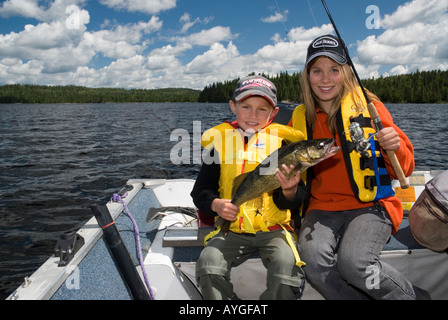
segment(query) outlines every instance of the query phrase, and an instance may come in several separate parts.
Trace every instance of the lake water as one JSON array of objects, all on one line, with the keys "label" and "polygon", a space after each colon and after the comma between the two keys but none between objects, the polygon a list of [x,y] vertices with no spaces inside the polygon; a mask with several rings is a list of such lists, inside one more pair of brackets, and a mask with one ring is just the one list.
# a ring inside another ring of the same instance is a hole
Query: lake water
[{"label": "lake water", "polygon": [[[200,168],[198,164],[173,165],[170,159],[170,150],[179,142],[170,140],[171,131],[178,129],[186,130],[193,135],[193,122],[201,124],[202,130],[233,118],[227,104],[169,103],[158,104],[141,103],[137,104],[102,104],[0,105],[1,116],[0,123],[0,299],[4,299],[23,282],[23,278],[32,274],[53,252],[56,241],[60,234],[68,230],[78,230],[92,215],[90,206],[104,203],[131,178],[196,178]],[[447,131],[448,105],[402,105],[387,105],[395,121],[411,140],[415,148],[416,170],[448,170],[446,159],[448,155]]]}]

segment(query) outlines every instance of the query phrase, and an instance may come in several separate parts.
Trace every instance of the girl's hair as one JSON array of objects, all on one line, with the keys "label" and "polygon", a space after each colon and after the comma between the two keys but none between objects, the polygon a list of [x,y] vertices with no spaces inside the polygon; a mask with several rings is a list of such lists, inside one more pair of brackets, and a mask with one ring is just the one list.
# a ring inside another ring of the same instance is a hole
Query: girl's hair
[{"label": "girl's hair", "polygon": [[[342,65],[337,64],[342,77],[343,89],[334,101],[330,111],[328,114],[327,123],[330,130],[333,134],[337,134],[336,115],[340,108],[343,98],[349,94],[354,102],[358,113],[363,112],[366,107],[363,102],[364,100],[362,94],[356,89],[359,85],[351,68],[348,64]],[[302,73],[300,81],[301,89],[301,95],[302,103],[305,105],[307,122],[314,128],[317,118],[317,114],[316,109],[319,105],[319,100],[310,87],[309,74],[312,67],[318,58],[316,58],[306,65]],[[380,101],[374,94],[367,91],[370,101]]]}]

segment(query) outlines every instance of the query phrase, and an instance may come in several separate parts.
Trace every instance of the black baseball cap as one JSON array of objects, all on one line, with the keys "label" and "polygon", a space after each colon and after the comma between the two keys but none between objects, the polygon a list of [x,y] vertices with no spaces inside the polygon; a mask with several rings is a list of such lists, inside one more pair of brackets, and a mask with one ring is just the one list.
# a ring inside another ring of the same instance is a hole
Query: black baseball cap
[{"label": "black baseball cap", "polygon": [[241,101],[251,96],[261,96],[265,98],[275,107],[277,106],[277,89],[275,85],[269,80],[264,77],[260,76],[250,76],[240,80],[237,84],[233,97],[233,99],[237,102]]},{"label": "black baseball cap", "polygon": [[320,56],[326,56],[332,59],[338,63],[342,65],[346,64],[348,62],[344,48],[342,43],[340,43],[339,39],[334,36],[330,34],[316,38],[309,46],[307,54],[306,63],[305,65],[307,65],[314,59]]}]

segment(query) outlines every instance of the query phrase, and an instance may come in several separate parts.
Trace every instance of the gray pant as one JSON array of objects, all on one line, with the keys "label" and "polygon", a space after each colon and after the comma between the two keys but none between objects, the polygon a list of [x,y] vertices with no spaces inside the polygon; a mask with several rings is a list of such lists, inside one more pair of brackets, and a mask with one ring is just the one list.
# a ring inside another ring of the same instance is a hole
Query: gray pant
[{"label": "gray pant", "polygon": [[251,257],[254,253],[258,253],[264,265],[267,269],[267,288],[259,298],[264,300],[275,299],[295,299],[299,287],[301,287],[304,276],[303,270],[295,265],[295,259],[291,249],[286,240],[285,231],[281,230],[277,230],[269,232],[259,232],[255,235],[241,234],[230,232],[226,236],[221,232],[212,238],[202,252],[196,264],[196,275],[199,280],[200,286],[204,299],[216,299],[220,300],[235,299],[239,299],[234,292],[232,283],[230,281],[230,269],[241,264]]},{"label": "gray pant", "polygon": [[421,289],[415,288],[404,276],[391,266],[379,260],[379,254],[391,235],[392,225],[388,215],[383,208],[378,205],[367,208],[347,211],[335,212],[313,210],[306,214],[302,224],[299,236],[299,245],[301,249],[301,257],[308,264],[305,268],[307,279],[326,299],[366,299],[370,298],[379,299],[416,299]]}]

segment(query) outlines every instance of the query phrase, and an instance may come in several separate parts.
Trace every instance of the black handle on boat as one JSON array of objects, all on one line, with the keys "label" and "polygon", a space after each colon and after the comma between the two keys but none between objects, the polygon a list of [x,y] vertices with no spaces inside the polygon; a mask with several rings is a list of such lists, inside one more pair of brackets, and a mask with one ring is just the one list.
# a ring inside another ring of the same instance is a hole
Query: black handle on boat
[{"label": "black handle on boat", "polygon": [[[356,70],[352,61],[348,50],[339,32],[328,8],[324,0],[321,1],[327,14],[346,55],[347,61],[353,72],[361,89],[366,100],[368,109],[371,117],[375,124],[377,131],[384,129],[382,123],[375,106],[374,105],[369,98],[360,78]],[[398,179],[400,183],[401,188],[404,189],[409,188],[409,184],[407,181],[403,171],[400,164],[394,151],[388,150],[386,152],[393,168]]]},{"label": "black handle on boat", "polygon": [[103,205],[101,206],[92,206],[91,208],[96,219],[100,227],[103,229],[104,239],[113,259],[128,290],[134,300],[149,300],[151,299],[147,290],[139,275],[130,255],[124,244],[107,207]]}]

